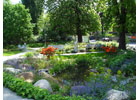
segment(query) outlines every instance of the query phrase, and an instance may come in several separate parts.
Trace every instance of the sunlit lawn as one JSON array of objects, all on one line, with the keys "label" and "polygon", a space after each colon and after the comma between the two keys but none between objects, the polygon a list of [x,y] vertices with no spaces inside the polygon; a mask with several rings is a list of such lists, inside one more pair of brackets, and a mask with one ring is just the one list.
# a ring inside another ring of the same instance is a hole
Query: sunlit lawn
[{"label": "sunlit lawn", "polygon": [[4,49],[3,52],[3,56],[10,56],[23,52],[23,51],[18,50],[12,51]]}]

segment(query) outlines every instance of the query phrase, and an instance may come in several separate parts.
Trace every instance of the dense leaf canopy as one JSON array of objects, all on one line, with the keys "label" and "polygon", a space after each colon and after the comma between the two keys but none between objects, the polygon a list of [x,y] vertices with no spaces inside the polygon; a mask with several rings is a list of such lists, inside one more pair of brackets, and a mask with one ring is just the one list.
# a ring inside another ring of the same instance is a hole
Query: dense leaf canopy
[{"label": "dense leaf canopy", "polygon": [[4,26],[3,29],[4,45],[9,44],[17,44],[27,42],[30,38],[32,34],[33,26],[30,21],[31,21],[31,17],[29,13],[29,10],[24,8],[26,7],[25,6],[21,4],[11,5],[13,4],[8,3],[4,3],[3,13],[4,11],[3,18],[3,22]]},{"label": "dense leaf canopy", "polygon": [[[66,35],[79,35],[77,34],[84,35],[93,32],[99,31],[100,29],[100,20],[99,16],[94,9],[92,3],[90,1],[82,0],[67,0],[69,1],[61,0],[48,0],[47,2],[48,12],[50,15],[50,22],[49,20],[50,26],[50,30],[56,31],[54,32],[58,34],[63,38],[65,38]],[[65,37],[62,37],[63,36]]]}]

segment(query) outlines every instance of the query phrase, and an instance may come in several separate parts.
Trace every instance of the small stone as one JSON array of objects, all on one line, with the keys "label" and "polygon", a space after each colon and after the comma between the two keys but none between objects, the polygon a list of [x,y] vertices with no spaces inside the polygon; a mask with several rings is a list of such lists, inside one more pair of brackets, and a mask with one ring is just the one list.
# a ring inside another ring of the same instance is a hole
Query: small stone
[{"label": "small stone", "polygon": [[48,69],[39,69],[38,73],[39,72],[40,75],[42,72],[48,73]]},{"label": "small stone", "polygon": [[66,85],[70,85],[70,82],[69,82],[65,80],[63,80],[63,83]]},{"label": "small stone", "polygon": [[117,82],[117,80],[116,76],[112,76],[111,78],[113,82]]},{"label": "small stone", "polygon": [[28,70],[31,66],[27,64],[21,64],[20,63],[19,68],[24,70]]},{"label": "small stone", "polygon": [[93,69],[90,69],[90,73],[91,72],[97,73],[97,70]]},{"label": "small stone", "polygon": [[107,60],[108,59],[103,59],[103,62],[106,62]]}]

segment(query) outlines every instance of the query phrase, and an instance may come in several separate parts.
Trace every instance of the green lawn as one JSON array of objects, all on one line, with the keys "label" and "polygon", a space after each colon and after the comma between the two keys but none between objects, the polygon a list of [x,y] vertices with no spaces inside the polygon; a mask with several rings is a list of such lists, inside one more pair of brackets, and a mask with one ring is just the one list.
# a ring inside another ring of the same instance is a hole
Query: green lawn
[{"label": "green lawn", "polygon": [[3,51],[3,56],[11,56],[22,52],[24,51],[16,50],[13,51],[5,49]]}]

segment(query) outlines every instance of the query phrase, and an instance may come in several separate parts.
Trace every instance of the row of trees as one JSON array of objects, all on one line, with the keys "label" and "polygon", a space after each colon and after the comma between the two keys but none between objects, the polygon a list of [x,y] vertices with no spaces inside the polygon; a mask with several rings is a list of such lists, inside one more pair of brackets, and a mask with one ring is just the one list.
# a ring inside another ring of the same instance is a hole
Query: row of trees
[{"label": "row of trees", "polygon": [[77,35],[78,37],[78,42],[82,42],[82,35],[93,32],[100,31],[101,27],[101,19],[98,15],[103,14],[102,24],[104,24],[104,28],[103,26],[104,31],[113,30],[114,27],[116,27],[116,30],[119,34],[119,48],[122,49],[126,49],[126,45],[125,38],[126,33],[136,33],[136,1],[134,0],[47,0],[48,13],[50,18],[48,28],[49,33],[50,31],[59,34],[62,38],[62,39],[66,37],[64,36],[68,34]]},{"label": "row of trees", "polygon": [[[119,42],[119,48],[122,49],[126,49],[125,44],[125,37],[126,33],[135,33],[136,31],[136,1],[134,0],[46,0],[48,1],[42,0],[22,0],[22,4],[13,5],[5,2],[9,0],[4,0],[4,33],[4,38],[8,39],[8,41],[12,39],[13,41],[14,42],[7,42],[6,39],[4,43],[15,43],[13,38],[12,38],[12,34],[14,36],[15,33],[18,33],[17,36],[21,36],[22,33],[28,36],[25,38],[30,39],[28,37],[32,34],[31,30],[33,29],[33,33],[34,35],[42,33],[47,35],[50,39],[55,40],[65,40],[67,36],[72,35],[77,35],[78,37],[78,42],[82,42],[82,35],[84,35],[92,33],[99,31],[101,31],[101,22],[103,25],[103,30],[107,32],[111,30],[116,26],[116,30],[119,34],[120,39]],[[47,12],[47,14],[43,14],[45,8]],[[23,19],[25,24],[26,22],[26,28],[25,26],[22,21]],[[102,23],[100,16],[102,13]],[[26,39],[24,38],[23,38],[19,40],[21,41]],[[11,38],[6,38],[9,37],[11,33]],[[28,31],[30,32],[25,32],[24,30]],[[11,32],[11,29],[15,29],[13,30]],[[23,27],[24,28],[19,28],[19,27]],[[28,17],[26,16],[24,15],[28,15]],[[34,28],[33,28],[33,24],[34,24]],[[14,28],[14,26],[18,26]],[[29,19],[26,21],[24,20]]]}]

